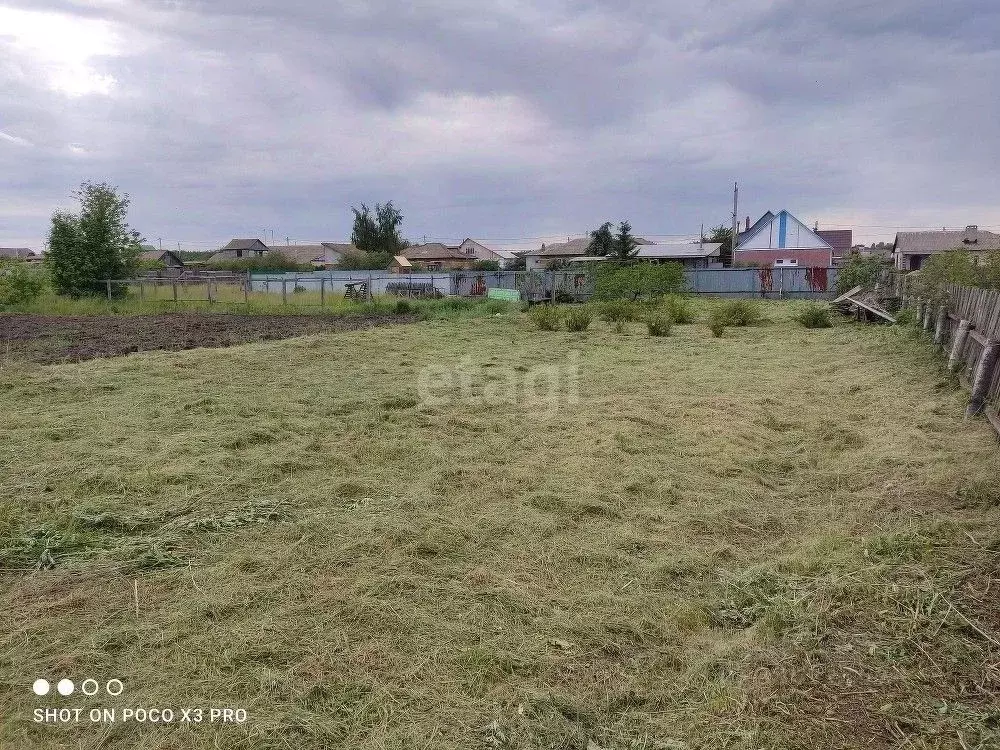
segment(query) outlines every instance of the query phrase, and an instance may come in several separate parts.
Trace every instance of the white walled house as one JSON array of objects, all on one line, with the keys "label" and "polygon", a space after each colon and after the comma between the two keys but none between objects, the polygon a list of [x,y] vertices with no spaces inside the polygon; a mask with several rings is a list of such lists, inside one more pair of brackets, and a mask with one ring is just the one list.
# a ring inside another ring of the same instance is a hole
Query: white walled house
[{"label": "white walled house", "polygon": [[733,265],[754,265],[768,267],[829,267],[832,263],[833,247],[813,230],[786,210],[782,210],[775,214],[768,212],[749,229],[739,236],[738,245],[733,258]]}]

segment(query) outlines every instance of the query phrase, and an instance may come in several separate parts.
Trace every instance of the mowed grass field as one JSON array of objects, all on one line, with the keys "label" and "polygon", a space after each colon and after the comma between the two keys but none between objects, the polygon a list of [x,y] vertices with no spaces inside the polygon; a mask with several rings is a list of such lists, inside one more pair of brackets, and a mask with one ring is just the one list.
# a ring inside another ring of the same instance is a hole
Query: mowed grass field
[{"label": "mowed grass field", "polygon": [[[0,748],[413,748],[559,748],[619,750],[698,748],[986,748],[1000,746],[1000,480],[997,441],[983,421],[963,421],[964,398],[911,329],[838,323],[832,330],[805,330],[791,319],[795,304],[766,304],[768,323],[711,337],[699,302],[699,321],[656,339],[635,323],[622,334],[597,321],[587,333],[537,332],[522,313],[416,324],[211,350],[158,352],[51,367],[6,365],[0,373],[0,723]],[[245,708],[243,724],[33,723],[34,708],[62,707]],[[121,678],[125,691],[118,698],[32,694],[33,680]]]}]

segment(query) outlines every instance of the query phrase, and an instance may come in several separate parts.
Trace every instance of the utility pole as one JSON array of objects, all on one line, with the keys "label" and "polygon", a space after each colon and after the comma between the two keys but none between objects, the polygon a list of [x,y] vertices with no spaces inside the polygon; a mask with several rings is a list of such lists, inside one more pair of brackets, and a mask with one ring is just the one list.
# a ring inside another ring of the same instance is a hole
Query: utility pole
[{"label": "utility pole", "polygon": [[162,238],[158,238],[158,240],[159,250],[162,251]]},{"label": "utility pole", "polygon": [[732,228],[731,247],[732,251],[731,256],[731,263],[735,262],[738,243],[738,183],[734,183],[734,196],[732,220]]}]

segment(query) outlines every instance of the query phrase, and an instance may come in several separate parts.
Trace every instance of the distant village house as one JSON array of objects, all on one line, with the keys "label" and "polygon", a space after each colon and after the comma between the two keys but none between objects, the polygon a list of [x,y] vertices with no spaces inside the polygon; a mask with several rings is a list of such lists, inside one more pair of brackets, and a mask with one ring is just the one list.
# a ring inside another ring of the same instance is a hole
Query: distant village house
[{"label": "distant village house", "polygon": [[1000,250],[1000,234],[978,229],[978,225],[969,225],[963,230],[953,230],[902,232],[897,233],[893,244],[892,255],[895,268],[900,271],[918,271],[931,255],[957,249],[969,251],[977,258],[988,252]]},{"label": "distant village house", "polygon": [[[833,263],[834,247],[816,231],[810,228],[785,209],[775,214],[769,211],[738,236],[737,246],[732,265],[774,267],[829,267]],[[845,249],[851,248],[849,239]],[[844,241],[837,237],[838,245]]]}]

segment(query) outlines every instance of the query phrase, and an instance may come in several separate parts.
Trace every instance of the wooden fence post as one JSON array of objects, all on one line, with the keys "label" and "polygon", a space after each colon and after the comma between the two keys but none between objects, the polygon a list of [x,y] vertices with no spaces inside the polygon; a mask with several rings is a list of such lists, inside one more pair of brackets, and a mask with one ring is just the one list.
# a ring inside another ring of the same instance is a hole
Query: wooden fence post
[{"label": "wooden fence post", "polygon": [[932,327],[933,305],[929,302],[924,303],[923,328],[924,331],[930,331]]},{"label": "wooden fence post", "polygon": [[991,341],[984,349],[977,366],[973,377],[970,401],[966,411],[966,417],[977,416],[983,409],[985,401],[992,379],[998,353],[1000,353],[1000,344]]},{"label": "wooden fence post", "polygon": [[249,297],[250,287],[252,282],[249,272],[244,280],[243,288],[244,294],[244,301],[245,305],[249,305]]},{"label": "wooden fence post", "polygon": [[177,304],[178,300],[177,283],[175,279],[172,283],[172,292],[173,302]]},{"label": "wooden fence post", "polygon": [[208,300],[210,304],[213,304],[214,302],[212,290],[212,281],[210,278],[207,283],[207,290]]},{"label": "wooden fence post", "polygon": [[934,338],[934,344],[939,345],[943,344],[945,323],[948,319],[947,314],[947,307],[944,305],[940,305],[938,309],[937,319],[935,327]]},{"label": "wooden fence post", "polygon": [[322,308],[325,304],[325,277],[320,279],[320,305]]},{"label": "wooden fence post", "polygon": [[287,305],[287,279],[283,277],[282,280],[282,297],[283,305]]},{"label": "wooden fence post", "polygon": [[106,283],[107,291],[107,295],[109,302],[112,300],[112,290],[111,281],[107,279]]},{"label": "wooden fence post", "polygon": [[961,319],[955,334],[948,361],[948,369],[953,371],[961,366],[961,358],[968,333],[970,329],[970,321],[966,319]]}]

